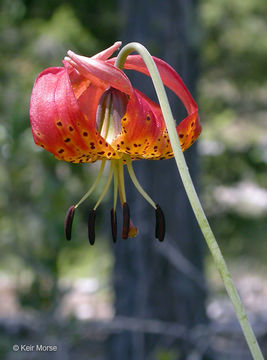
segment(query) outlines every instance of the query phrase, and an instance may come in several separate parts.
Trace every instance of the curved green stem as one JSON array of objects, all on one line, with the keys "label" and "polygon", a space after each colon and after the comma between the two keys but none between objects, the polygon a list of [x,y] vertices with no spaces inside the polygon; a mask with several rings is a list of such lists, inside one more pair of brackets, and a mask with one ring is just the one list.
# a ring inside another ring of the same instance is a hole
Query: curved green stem
[{"label": "curved green stem", "polygon": [[115,66],[122,68],[127,56],[132,52],[138,52],[143,59],[148,69],[156,91],[168,132],[176,163],[184,186],[188,197],[200,227],[222,279],[228,294],[231,300],[236,314],[249,347],[254,360],[262,360],[264,359],[253,331],[248,320],[246,313],[232,279],[222,254],[207,219],[200,202],[195,189],[181,148],[171,110],[165,90],[160,75],[152,57],[144,46],[138,43],[130,43],[121,49],[116,61]]}]

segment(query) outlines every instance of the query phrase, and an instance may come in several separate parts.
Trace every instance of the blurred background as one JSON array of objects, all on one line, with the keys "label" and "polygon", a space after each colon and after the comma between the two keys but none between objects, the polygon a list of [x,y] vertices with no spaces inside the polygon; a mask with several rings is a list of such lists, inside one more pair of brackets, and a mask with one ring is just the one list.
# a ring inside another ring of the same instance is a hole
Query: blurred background
[{"label": "blurred background", "polygon": [[[267,191],[266,187],[267,137],[267,64],[267,5],[265,0],[177,0],[155,1],[105,0],[99,1],[75,0],[0,0],[0,190],[0,359],[38,359],[195,360],[251,359],[235,316],[184,193],[173,160],[158,162],[136,162],[134,166],[142,185],[166,212],[167,230],[166,242],[158,244],[154,237],[154,212],[127,182],[127,194],[134,221],[140,230],[137,239],[120,240],[113,246],[109,226],[111,195],[107,196],[97,215],[95,247],[88,246],[86,223],[89,210],[101,192],[101,186],[76,213],[73,230],[73,241],[67,243],[64,238],[63,225],[66,210],[87,191],[97,172],[98,164],[71,164],[58,161],[34,145],[28,118],[29,99],[34,80],[40,71],[51,66],[59,66],[68,49],[91,57],[117,40],[142,42],[152,53],[170,63],[182,77],[198,103],[203,130],[199,140],[186,153],[188,164],[210,222],[225,256],[263,351],[267,356],[267,245],[266,238]],[[57,352],[13,352],[13,344],[57,345]],[[148,78],[127,73],[136,87],[155,99],[154,92]],[[185,116],[184,109],[171,93],[169,98],[178,122]]]}]

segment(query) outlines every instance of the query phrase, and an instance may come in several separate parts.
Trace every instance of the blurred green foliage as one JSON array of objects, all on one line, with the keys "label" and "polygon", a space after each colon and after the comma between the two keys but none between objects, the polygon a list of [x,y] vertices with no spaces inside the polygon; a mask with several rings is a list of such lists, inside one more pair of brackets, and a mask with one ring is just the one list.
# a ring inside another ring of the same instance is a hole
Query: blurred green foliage
[{"label": "blurred green foliage", "polygon": [[[22,304],[38,309],[49,309],[58,295],[58,279],[67,276],[95,275],[96,260],[98,274],[109,270],[112,262],[106,241],[101,241],[89,251],[86,236],[86,218],[89,205],[83,205],[76,216],[72,244],[66,243],[63,234],[63,222],[66,209],[83,195],[95,174],[97,166],[68,164],[55,160],[52,156],[34,145],[29,125],[28,110],[30,94],[34,80],[39,72],[48,66],[61,66],[61,61],[69,48],[85,55],[92,55],[117,40],[117,34],[121,21],[115,1],[72,1],[2,0],[0,4],[0,79],[0,186],[1,190],[0,205],[0,270],[16,276],[20,285],[20,297]],[[262,239],[266,228],[264,214],[251,217],[223,207],[213,197],[214,190],[221,185],[232,187],[246,179],[263,188],[266,179],[266,134],[267,95],[266,72],[267,44],[266,40],[267,26],[267,8],[265,0],[200,0],[199,7],[202,25],[201,70],[199,84],[199,101],[203,131],[200,141],[203,198],[216,234],[229,255],[234,256],[246,253],[265,261],[266,245]]]},{"label": "blurred green foliage", "polygon": [[[57,282],[60,276],[72,276],[70,265],[74,267],[79,275],[79,268],[84,268],[83,274],[92,275],[91,264],[97,253],[102,254],[98,274],[110,264],[110,258],[104,242],[89,252],[87,240],[86,219],[89,204],[82,206],[75,219],[74,236],[75,240],[70,244],[66,243],[63,232],[63,224],[66,209],[83,195],[89,186],[97,170],[97,166],[77,166],[57,161],[51,155],[37,148],[33,142],[28,116],[30,95],[34,80],[40,71],[49,66],[62,66],[61,62],[69,48],[75,51],[91,55],[103,49],[106,42],[110,44],[116,35],[115,31],[110,31],[110,36],[102,40],[100,34],[91,32],[90,26],[84,27],[80,19],[85,14],[77,13],[78,7],[74,4],[58,1],[48,2],[13,0],[6,0],[1,2],[0,23],[0,50],[2,55],[0,61],[1,92],[0,105],[1,112],[0,125],[0,144],[1,148],[0,171],[0,186],[1,190],[0,205],[0,229],[1,247],[0,256],[1,270],[15,275],[20,284],[20,298],[22,304],[39,309],[46,310],[53,304],[58,292]],[[87,6],[86,13],[95,18],[94,32],[103,25],[103,30],[108,27],[103,16],[102,20],[95,17],[101,8],[92,2],[92,12],[87,2],[78,2]],[[96,192],[92,201],[98,196]]]},{"label": "blurred green foliage", "polygon": [[[267,51],[266,35],[267,31],[267,5],[265,0],[224,0],[220,1],[212,0],[201,0],[200,5],[200,15],[202,23],[202,34],[201,71],[198,85],[199,101],[203,131],[199,143],[199,147],[202,154],[201,163],[203,198],[209,217],[218,239],[222,244],[224,253],[234,257],[238,256],[251,257],[266,264],[266,255],[267,250],[266,235],[267,192],[266,188],[267,168],[267,139],[266,135],[267,125],[267,69],[266,65]],[[232,206],[240,200],[234,191],[239,188],[240,184],[244,184],[243,199],[246,195],[244,190],[252,185],[260,190],[262,195],[260,199],[255,192],[250,194],[251,199],[244,204],[242,211],[238,210],[239,206]],[[221,186],[227,187],[223,194],[229,194],[226,202],[222,205],[215,197],[216,189],[222,193]],[[258,208],[255,198],[258,198],[258,203],[265,204],[261,212]]]}]

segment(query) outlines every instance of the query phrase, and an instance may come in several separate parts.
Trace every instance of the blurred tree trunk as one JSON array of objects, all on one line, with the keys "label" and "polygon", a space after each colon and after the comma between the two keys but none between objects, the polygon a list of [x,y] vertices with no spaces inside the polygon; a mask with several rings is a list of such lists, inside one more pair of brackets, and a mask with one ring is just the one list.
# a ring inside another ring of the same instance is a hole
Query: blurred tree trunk
[{"label": "blurred tree trunk", "polygon": [[[200,233],[173,160],[164,161],[140,161],[133,163],[139,181],[156,202],[160,204],[165,211],[167,230],[166,243],[160,244],[154,237],[154,210],[136,191],[131,181],[127,181],[127,200],[130,205],[133,223],[140,229],[137,239],[122,240],[114,247],[115,256],[114,282],[116,315],[147,319],[155,319],[182,324],[187,330],[207,321],[205,313],[205,283],[202,277],[202,239]],[[151,1],[135,0],[119,0],[122,21],[121,38],[125,44],[131,41],[138,41],[145,45],[153,55],[160,57],[172,65],[180,74],[194,96],[197,76],[199,32],[197,25],[196,0],[155,0]],[[189,339],[179,340],[166,336],[147,335],[143,331],[131,333],[127,331],[113,336],[109,359],[126,360],[156,359],[155,353],[161,349],[171,348],[176,351],[174,359],[186,359],[193,350]],[[149,80],[134,74],[133,81],[136,87],[155,99],[155,94]],[[193,180],[197,179],[197,160],[196,145],[185,154]],[[169,97],[175,118],[179,121],[185,117],[185,110],[176,97],[171,93]],[[177,258],[179,270],[170,260],[169,255]],[[179,252],[173,251],[173,247]]]}]

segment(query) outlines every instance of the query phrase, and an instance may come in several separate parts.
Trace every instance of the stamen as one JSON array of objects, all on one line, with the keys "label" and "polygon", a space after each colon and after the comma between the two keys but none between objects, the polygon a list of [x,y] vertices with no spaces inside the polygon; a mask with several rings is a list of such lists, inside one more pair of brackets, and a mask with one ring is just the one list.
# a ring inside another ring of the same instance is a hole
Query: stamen
[{"label": "stamen", "polygon": [[125,201],[123,204],[123,224],[122,237],[123,239],[127,239],[129,235],[130,223],[130,211],[129,206]]},{"label": "stamen", "polygon": [[141,186],[138,180],[137,179],[133,169],[130,157],[127,154],[125,157],[128,172],[132,181],[136,188],[139,192],[152,207],[156,210],[157,206],[155,203],[145,191]]},{"label": "stamen", "polygon": [[88,235],[89,243],[92,245],[94,245],[95,241],[95,210],[91,210],[93,211],[90,211],[88,219]]},{"label": "stamen", "polygon": [[123,164],[122,160],[120,158],[118,165],[118,179],[119,195],[122,206],[126,201],[126,197],[124,181]]},{"label": "stamen", "polygon": [[99,198],[96,204],[93,209],[96,210],[99,205],[103,199],[107,192],[109,188],[110,184],[112,180],[113,174],[113,162],[111,162],[110,167],[110,168],[107,181],[102,193]]},{"label": "stamen", "polygon": [[155,211],[156,219],[155,237],[160,241],[162,242],[164,240],[165,232],[165,219],[164,214],[162,210],[158,204],[157,203]]},{"label": "stamen", "polygon": [[65,235],[67,240],[71,240],[71,235],[72,225],[75,211],[75,207],[73,204],[68,210],[65,217],[64,225],[64,229]]},{"label": "stamen", "polygon": [[113,242],[115,243],[117,239],[117,219],[116,212],[113,207],[113,209],[111,209],[111,224],[112,234]]},{"label": "stamen", "polygon": [[98,184],[102,176],[106,161],[107,160],[103,159],[100,167],[99,172],[95,181],[92,186],[87,192],[80,200],[75,206],[75,209],[85,200],[89,197],[94,190]]},{"label": "stamen", "polygon": [[114,167],[113,169],[114,173],[113,180],[114,190],[113,203],[113,207],[115,211],[116,209],[117,203],[118,187],[118,169],[117,162],[115,159],[114,163]]}]

